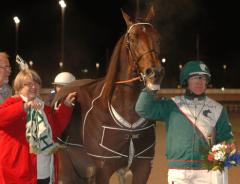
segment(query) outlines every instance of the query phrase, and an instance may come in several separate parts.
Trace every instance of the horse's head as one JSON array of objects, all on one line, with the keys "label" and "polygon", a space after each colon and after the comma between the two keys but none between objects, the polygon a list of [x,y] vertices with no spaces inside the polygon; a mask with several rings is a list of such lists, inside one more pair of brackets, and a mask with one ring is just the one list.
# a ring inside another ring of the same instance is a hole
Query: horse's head
[{"label": "horse's head", "polygon": [[125,21],[127,25],[127,31],[124,37],[123,41],[126,46],[126,51],[128,54],[128,64],[131,72],[137,73],[144,82],[146,86],[150,87],[159,88],[164,75],[164,70],[162,66],[158,57],[160,51],[159,46],[159,34],[157,30],[153,27],[154,26],[150,23],[155,14],[152,6],[144,21],[141,22],[137,21],[132,21],[130,17],[126,13],[122,12]]}]

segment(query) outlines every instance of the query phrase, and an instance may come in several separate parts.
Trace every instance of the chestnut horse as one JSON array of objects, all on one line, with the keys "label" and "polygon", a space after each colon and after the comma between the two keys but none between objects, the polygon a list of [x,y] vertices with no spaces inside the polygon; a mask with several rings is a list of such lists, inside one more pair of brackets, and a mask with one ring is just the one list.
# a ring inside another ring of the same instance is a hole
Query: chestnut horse
[{"label": "chestnut horse", "polygon": [[[59,100],[71,91],[77,91],[77,100],[79,113],[78,120],[72,121],[69,125],[64,134],[67,139],[67,149],[60,151],[60,172],[61,183],[81,183],[81,168],[92,164],[95,168],[90,168],[85,174],[92,171],[96,174],[88,183],[108,184],[110,178],[114,172],[120,169],[131,170],[133,175],[132,180],[132,184],[146,184],[151,170],[151,162],[154,156],[155,136],[155,123],[151,122],[139,117],[135,112],[134,107],[140,92],[149,81],[145,79],[147,75],[153,84],[160,86],[160,82],[164,71],[158,58],[159,48],[159,35],[157,31],[150,22],[155,13],[152,7],[143,22],[136,21],[132,21],[126,13],[122,12],[125,21],[127,25],[127,30],[117,43],[113,51],[108,71],[105,77],[96,80],[90,79],[84,79],[75,81],[62,89],[54,100]],[[84,148],[80,147],[81,142]]]}]

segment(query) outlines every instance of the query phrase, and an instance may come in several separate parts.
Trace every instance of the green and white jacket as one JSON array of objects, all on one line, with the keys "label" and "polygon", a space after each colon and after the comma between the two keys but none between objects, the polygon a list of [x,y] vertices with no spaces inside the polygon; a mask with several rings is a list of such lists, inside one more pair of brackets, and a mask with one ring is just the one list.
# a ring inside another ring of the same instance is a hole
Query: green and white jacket
[{"label": "green and white jacket", "polygon": [[166,149],[166,155],[168,162],[169,168],[186,169],[199,169],[204,168],[203,152],[202,148],[207,146],[211,143],[216,144],[220,142],[232,139],[233,135],[231,129],[231,124],[229,121],[226,109],[219,103],[206,96],[199,98],[190,99],[186,95],[178,96],[168,99],[161,99],[157,100],[154,94],[143,90],[140,95],[135,108],[137,113],[142,117],[147,119],[164,121],[166,125],[167,136]]}]

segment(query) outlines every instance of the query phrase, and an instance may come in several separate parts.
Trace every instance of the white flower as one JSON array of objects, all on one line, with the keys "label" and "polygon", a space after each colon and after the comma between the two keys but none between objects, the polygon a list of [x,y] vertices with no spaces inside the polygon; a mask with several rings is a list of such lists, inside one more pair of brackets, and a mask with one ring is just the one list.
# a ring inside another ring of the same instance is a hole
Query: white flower
[{"label": "white flower", "polygon": [[214,160],[221,161],[223,162],[226,158],[226,153],[227,145],[223,144],[217,144],[213,146],[211,150],[213,154],[214,158]]},{"label": "white flower", "polygon": [[226,159],[225,152],[217,151],[219,152],[215,152],[214,155],[214,159],[218,161],[224,161]]},{"label": "white flower", "polygon": [[219,151],[225,150],[224,151],[227,149],[227,146],[223,144],[217,144],[212,147],[212,152]]}]

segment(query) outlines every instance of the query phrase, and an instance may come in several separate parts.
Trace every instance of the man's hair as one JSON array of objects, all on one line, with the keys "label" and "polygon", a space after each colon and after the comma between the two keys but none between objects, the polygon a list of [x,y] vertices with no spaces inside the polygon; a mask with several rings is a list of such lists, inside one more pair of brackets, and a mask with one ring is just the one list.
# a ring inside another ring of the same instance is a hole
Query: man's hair
[{"label": "man's hair", "polygon": [[19,94],[20,90],[24,87],[24,82],[26,77],[28,76],[35,82],[41,86],[42,82],[41,78],[40,77],[37,73],[37,72],[31,69],[26,69],[28,70],[23,70],[18,73],[14,80],[13,86],[15,93],[15,94]]}]

